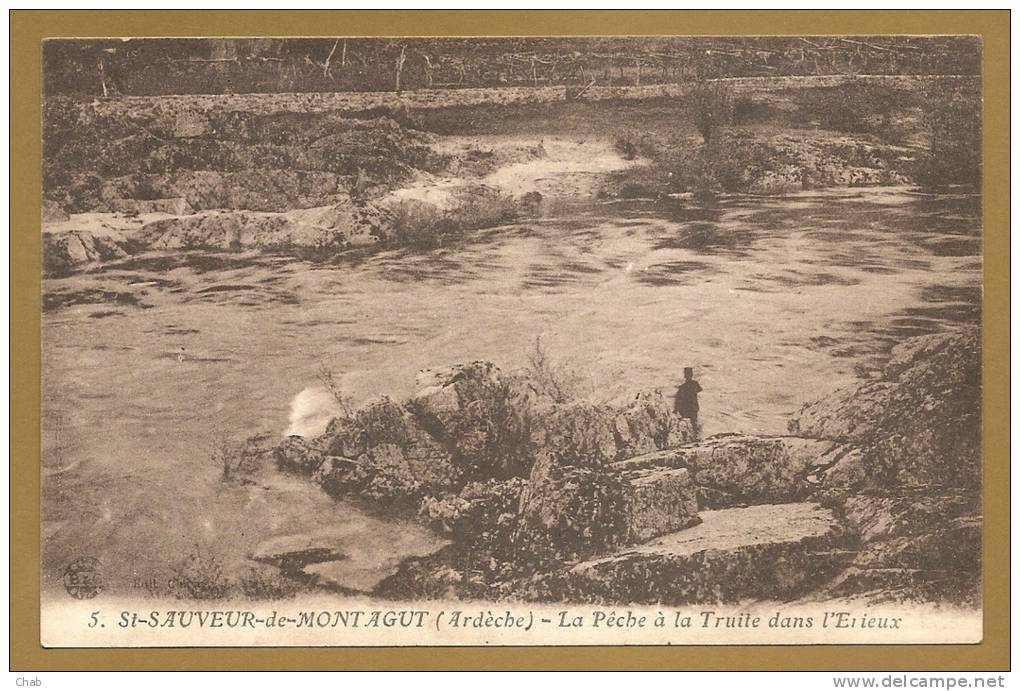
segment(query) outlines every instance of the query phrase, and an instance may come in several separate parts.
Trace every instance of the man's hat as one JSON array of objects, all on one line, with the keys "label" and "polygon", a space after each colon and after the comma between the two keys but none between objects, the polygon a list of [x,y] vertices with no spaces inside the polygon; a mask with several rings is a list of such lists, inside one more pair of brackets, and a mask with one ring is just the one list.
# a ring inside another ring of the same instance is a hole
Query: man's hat
[{"label": "man's hat", "polygon": [[691,367],[685,367],[683,371],[685,377],[689,377],[693,376],[693,368]]}]

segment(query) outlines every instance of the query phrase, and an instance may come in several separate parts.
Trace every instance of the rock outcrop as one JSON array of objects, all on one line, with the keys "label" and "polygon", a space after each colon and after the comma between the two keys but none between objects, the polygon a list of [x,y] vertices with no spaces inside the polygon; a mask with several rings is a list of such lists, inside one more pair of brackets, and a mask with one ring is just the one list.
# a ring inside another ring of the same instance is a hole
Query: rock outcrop
[{"label": "rock outcrop", "polygon": [[909,340],[895,350],[881,380],[836,393],[803,408],[792,428],[799,436],[721,435],[697,442],[688,422],[674,416],[660,395],[642,395],[623,408],[540,396],[528,382],[483,362],[422,372],[416,394],[403,406],[386,400],[333,423],[320,439],[287,441],[275,451],[280,466],[308,474],[337,497],[352,493],[391,505],[418,505],[418,518],[451,541],[445,548],[409,558],[373,588],[376,595],[399,598],[518,598],[546,601],[685,604],[799,597],[938,600],[974,605],[980,598],[981,507],[979,493],[979,362],[976,333],[960,332]]},{"label": "rock outcrop", "polygon": [[666,468],[628,470],[615,467],[614,462],[629,455],[650,451],[691,440],[695,436],[690,422],[675,415],[660,394],[642,394],[622,410],[581,401],[540,407],[532,420],[532,445],[535,461],[521,502],[520,525],[514,538],[521,562],[543,567],[595,554],[622,544],[628,544],[697,522],[697,498],[689,476]]},{"label": "rock outcrop", "polygon": [[697,523],[697,491],[687,471],[668,468],[617,470],[611,463],[622,457],[693,439],[691,424],[673,414],[661,395],[643,394],[622,409],[579,401],[558,403],[537,394],[524,377],[505,374],[490,363],[478,362],[420,372],[416,393],[402,405],[386,398],[336,420],[316,439],[288,438],[273,451],[279,468],[308,476],[336,497],[355,496],[412,514],[455,542],[449,549],[411,564],[386,587],[393,591],[414,587],[429,592],[446,591],[426,574],[445,580],[452,563],[517,575],[637,542]]},{"label": "rock outcrop", "polygon": [[818,490],[818,469],[828,467],[854,451],[852,447],[838,442],[802,438],[724,434],[700,442],[684,444],[666,450],[641,455],[618,462],[613,466],[622,471],[661,468],[682,468],[689,472],[692,484],[696,486],[700,507],[712,509],[755,504],[802,501]]},{"label": "rock outcrop", "polygon": [[682,469],[665,469],[643,470],[624,474],[624,514],[627,531],[625,537],[627,543],[642,543],[656,537],[696,525],[701,521],[696,487],[689,470]]},{"label": "rock outcrop", "polygon": [[330,172],[287,169],[241,171],[221,170],[180,170],[158,175],[139,174],[106,179],[99,191],[100,204],[108,208],[126,199],[165,198],[183,198],[192,210],[220,209],[282,212],[286,210],[326,206],[336,202],[348,191],[343,177]]},{"label": "rock outcrop", "polygon": [[71,218],[64,209],[58,204],[49,200],[43,200],[42,204],[41,217],[43,223],[58,223],[67,221]]},{"label": "rock outcrop", "polygon": [[326,207],[294,210],[284,213],[264,213],[249,211],[227,211],[202,213],[157,220],[146,224],[137,236],[146,247],[156,250],[193,249],[237,250],[252,248],[283,251],[302,250],[335,253],[348,247],[379,242],[383,235],[383,224],[379,211],[369,204],[357,204],[345,195],[334,195],[334,205]]},{"label": "rock outcrop", "polygon": [[980,601],[981,549],[981,365],[979,332],[977,328],[914,338],[896,346],[880,380],[836,392],[802,408],[791,424],[791,430],[810,436],[844,442],[855,448],[818,473],[820,485],[817,495],[845,516],[849,525],[861,536],[861,550],[848,570],[830,587],[836,595],[866,594],[873,599],[907,599],[942,600],[972,604]]},{"label": "rock outcrop", "polygon": [[975,329],[913,338],[896,347],[881,379],[837,391],[803,407],[790,422],[790,431],[802,436],[850,443],[862,450],[863,457],[846,461],[855,467],[850,469],[834,465],[824,484],[828,489],[846,491],[900,487],[941,486],[975,490],[980,487],[981,439],[981,364],[979,331]]},{"label": "rock outcrop", "polygon": [[845,537],[836,515],[815,503],[756,506],[703,512],[698,526],[665,535],[635,547],[623,549],[519,582],[514,591],[517,596],[539,601],[572,601],[606,603],[658,603],[673,605],[713,602],[734,602],[746,599],[789,599],[807,593],[833,577],[853,554],[843,548]]},{"label": "rock outcrop", "polygon": [[889,496],[859,495],[848,498],[842,505],[848,525],[860,535],[863,545],[847,569],[824,590],[833,596],[862,595],[877,600],[900,599],[940,600],[969,605],[979,604],[981,583],[981,509],[979,496],[972,494],[950,493],[930,494],[923,493]]},{"label": "rock outcrop", "polygon": [[348,191],[358,176],[385,186],[407,179],[418,170],[437,170],[446,160],[429,147],[430,136],[404,128],[391,118],[353,118],[337,113],[225,111],[215,107],[203,111],[177,112],[148,111],[99,113],[88,106],[59,99],[47,99],[44,117],[44,196],[73,213],[108,210],[109,200],[184,197],[193,209],[238,209],[273,211],[328,205],[331,194]]},{"label": "rock outcrop", "polygon": [[73,230],[64,232],[43,233],[43,268],[46,275],[57,277],[68,275],[83,265],[127,257],[138,246],[126,234],[115,232],[96,232],[85,230]]},{"label": "rock outcrop", "polygon": [[113,198],[106,200],[105,206],[110,212],[131,215],[154,214],[165,214],[179,216],[193,214],[194,210],[185,198],[181,197],[150,199]]},{"label": "rock outcrop", "polygon": [[[694,434],[689,423],[671,413],[660,395],[642,395],[623,410],[579,401],[557,405],[534,394],[523,378],[503,373],[490,363],[478,362],[421,372],[416,393],[403,405],[385,398],[346,416],[334,419],[322,436],[311,440],[290,437],[275,450],[279,467],[313,476],[332,494],[356,493],[371,498],[399,498],[418,503],[425,497],[457,496],[467,485],[529,479],[533,487],[535,480],[558,477],[563,469],[585,469],[615,474],[606,464],[635,450],[648,451],[670,443],[689,440]],[[645,488],[634,497],[653,491],[657,484],[644,478],[638,485]],[[673,475],[668,484],[679,486],[679,476]]]},{"label": "rock outcrop", "polygon": [[[502,224],[517,218],[527,203],[477,181],[495,165],[510,165],[514,160],[545,155],[540,144],[525,151],[443,151],[430,135],[405,128],[391,118],[350,117],[336,112],[286,112],[202,111],[100,112],[75,103],[53,98],[45,107],[44,224],[67,221],[67,214],[114,214],[132,216],[165,215],[132,237],[133,251],[195,249],[218,251],[250,248],[290,253],[305,259],[329,259],[345,249],[383,243],[432,244],[441,237]],[[476,177],[476,183],[455,185],[447,196],[449,203],[440,207],[423,203],[404,208],[396,202],[415,200],[388,196],[397,187],[416,181],[404,193],[444,186],[417,182],[435,180],[449,168]],[[86,262],[74,237],[62,237],[46,244],[48,275],[63,275],[107,255],[89,250]]]}]

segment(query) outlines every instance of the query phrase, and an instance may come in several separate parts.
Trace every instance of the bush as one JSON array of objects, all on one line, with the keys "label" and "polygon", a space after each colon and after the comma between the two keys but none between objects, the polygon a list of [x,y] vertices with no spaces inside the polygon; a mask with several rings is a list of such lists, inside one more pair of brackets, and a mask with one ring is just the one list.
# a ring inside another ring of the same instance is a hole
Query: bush
[{"label": "bush", "polygon": [[662,143],[653,135],[645,133],[635,139],[628,136],[622,136],[617,138],[614,143],[614,149],[626,160],[634,160],[637,158],[642,157],[654,160],[661,155],[660,144]]},{"label": "bush", "polygon": [[555,362],[549,355],[541,340],[541,336],[537,336],[527,357],[528,363],[524,371],[524,375],[529,385],[539,396],[548,398],[557,403],[563,403],[582,398],[591,393],[592,384],[590,379],[577,369]]},{"label": "bush", "polygon": [[949,184],[980,184],[982,171],[982,137],[981,100],[979,90],[934,84],[925,90],[922,120],[928,132],[928,143],[926,152],[920,159],[916,178],[923,184],[935,186]]},{"label": "bush", "polygon": [[890,117],[894,110],[909,105],[911,98],[908,92],[862,79],[854,79],[838,86],[824,87],[805,91],[802,107],[810,117],[818,120],[823,128],[838,131],[865,134],[869,133],[886,134],[890,126]]},{"label": "bush", "polygon": [[741,191],[744,172],[736,154],[737,147],[733,138],[728,137],[724,140],[717,138],[713,143],[698,146],[688,142],[678,145],[664,163],[671,190],[692,193],[698,197],[709,197],[720,191]]},{"label": "bush", "polygon": [[249,484],[253,482],[252,476],[258,473],[263,467],[266,455],[270,448],[269,442],[272,436],[268,433],[262,433],[248,438],[239,444],[225,435],[221,436],[220,440],[211,453],[211,460],[222,469],[221,481],[226,482],[238,482],[242,484]]},{"label": "bush", "polygon": [[205,553],[196,545],[195,550],[187,555],[172,571],[171,590],[176,597],[183,599],[206,600],[220,600],[228,597],[232,589],[232,583],[224,573],[223,565],[215,555]]},{"label": "bush", "polygon": [[772,115],[772,108],[766,103],[755,100],[753,97],[744,95],[735,99],[733,106],[732,119],[734,124],[748,124],[756,121],[760,122],[765,121]]},{"label": "bush", "polygon": [[416,247],[432,247],[439,244],[443,236],[454,231],[445,213],[435,205],[416,199],[404,199],[391,206],[392,219],[391,226],[394,239],[401,244]]},{"label": "bush", "polygon": [[458,237],[466,231],[492,227],[511,222],[518,217],[519,207],[513,197],[491,188],[481,186],[455,191],[456,198],[448,209],[443,209],[434,204],[416,199],[402,199],[390,206],[392,239],[400,244],[422,248],[429,248],[441,245],[445,238]]},{"label": "bush", "polygon": [[349,419],[352,416],[354,408],[352,398],[346,394],[338,381],[334,370],[325,363],[320,361],[317,374],[320,381],[334,400],[342,414]]},{"label": "bush", "polygon": [[691,118],[705,145],[709,146],[720,132],[722,128],[732,122],[733,114],[733,102],[730,89],[722,84],[709,82],[701,82],[689,91],[688,95]]},{"label": "bush", "polygon": [[619,154],[626,160],[634,160],[637,156],[637,146],[627,138],[621,137],[615,141],[614,147]]},{"label": "bush", "polygon": [[461,230],[472,230],[496,226],[511,222],[517,217],[518,210],[517,205],[512,197],[494,189],[484,187],[466,191],[459,204],[448,212],[456,229]]}]

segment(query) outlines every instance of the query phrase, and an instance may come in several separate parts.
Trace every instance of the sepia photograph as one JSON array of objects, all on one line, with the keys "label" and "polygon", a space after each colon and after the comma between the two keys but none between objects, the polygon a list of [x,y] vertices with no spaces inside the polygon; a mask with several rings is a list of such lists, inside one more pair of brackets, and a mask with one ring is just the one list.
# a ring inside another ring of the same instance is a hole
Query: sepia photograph
[{"label": "sepia photograph", "polygon": [[42,43],[41,643],[47,647],[224,646],[639,645],[978,643],[982,640],[982,316],[983,312],[982,39],[976,35],[675,36],[51,38]]}]

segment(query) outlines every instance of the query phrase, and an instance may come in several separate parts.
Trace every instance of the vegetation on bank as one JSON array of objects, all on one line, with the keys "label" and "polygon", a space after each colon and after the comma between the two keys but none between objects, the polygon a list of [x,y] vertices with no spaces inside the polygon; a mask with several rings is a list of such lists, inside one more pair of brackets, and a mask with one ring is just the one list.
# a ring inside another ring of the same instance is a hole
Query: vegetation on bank
[{"label": "vegetation on bank", "polygon": [[250,567],[238,574],[231,574],[221,559],[208,549],[197,545],[169,567],[169,572],[160,576],[143,579],[147,594],[158,598],[172,597],[185,600],[203,600],[222,601],[228,599],[245,599],[255,601],[275,601],[292,598],[305,588],[305,584],[280,572],[277,568],[262,565]]},{"label": "vegetation on bank", "polygon": [[[127,209],[124,200],[152,201],[182,199],[192,211],[217,208],[277,211],[327,204],[340,193],[367,199],[398,186],[415,174],[460,171],[485,164],[487,159],[459,160],[430,146],[430,135],[407,125],[438,131],[461,128],[470,131],[514,112],[534,120],[534,106],[454,109],[452,116],[371,113],[360,117],[341,112],[261,114],[213,110],[208,112],[140,110],[128,117],[103,114],[66,99],[53,98],[44,104],[44,198],[54,207],[70,213]],[[925,79],[911,90],[862,79],[835,86],[794,88],[737,94],[723,82],[701,82],[681,100],[650,105],[658,118],[643,123],[609,119],[613,105],[585,105],[584,118],[603,125],[625,159],[649,158],[662,176],[649,178],[641,168],[620,174],[622,186],[649,186],[652,192],[779,192],[818,187],[916,182],[928,186],[980,182],[980,85],[972,81]],[[423,217],[417,226],[462,225],[464,229],[478,228],[478,221]],[[406,217],[421,217],[429,212],[412,206],[397,210],[399,235],[407,231]],[[559,111],[574,122],[570,104],[542,104],[551,121]],[[464,215],[504,217],[498,208],[468,208]],[[483,207],[507,205],[491,198],[478,202]]]},{"label": "vegetation on bank", "polygon": [[[546,156],[542,145],[454,151],[436,145],[435,133],[540,133],[615,139],[620,157],[638,164],[607,176],[598,195],[629,198],[685,193],[706,199],[720,193],[782,194],[817,188],[917,184],[932,187],[981,183],[980,85],[974,80],[925,78],[893,85],[863,78],[837,86],[787,87],[747,92],[714,80],[693,85],[685,98],[585,103],[496,104],[393,113],[300,112],[258,113],[178,106],[107,112],[64,98],[47,99],[44,109],[43,193],[51,222],[68,221],[67,213],[114,212],[128,217],[158,213],[168,217],[146,223],[142,233],[93,234],[88,230],[44,234],[46,275],[65,276],[86,263],[121,258],[146,249],[264,250],[321,262],[352,248],[372,245],[429,248],[455,240],[474,230],[506,224],[533,212],[542,199],[536,192],[518,198],[476,182],[499,167]],[[434,175],[463,179],[444,199],[393,192]]]},{"label": "vegetation on bank", "polygon": [[616,149],[626,158],[646,157],[652,166],[623,172],[616,177],[621,196],[644,196],[683,191],[704,197],[717,193],[776,193],[835,186],[868,186],[916,183],[931,187],[980,184],[981,114],[980,88],[977,84],[930,80],[913,91],[860,79],[843,85],[737,95],[721,82],[705,82],[694,87],[680,111],[682,121],[672,133],[659,131],[617,138]]},{"label": "vegetation on bank", "polygon": [[455,195],[457,199],[449,208],[442,208],[429,202],[413,198],[403,199],[389,205],[389,241],[397,245],[415,248],[429,248],[441,245],[445,241],[458,238],[469,231],[493,227],[509,223],[518,218],[527,200],[519,201],[497,189],[476,185],[458,190]]}]

